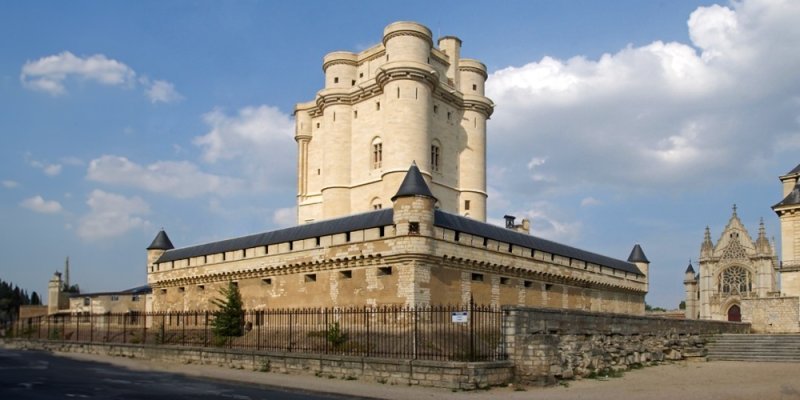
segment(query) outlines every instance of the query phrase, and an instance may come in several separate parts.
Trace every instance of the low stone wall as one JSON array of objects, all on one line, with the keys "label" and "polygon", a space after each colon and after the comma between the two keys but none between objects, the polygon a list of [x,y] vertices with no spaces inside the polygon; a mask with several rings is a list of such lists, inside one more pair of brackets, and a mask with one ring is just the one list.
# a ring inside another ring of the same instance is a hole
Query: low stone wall
[{"label": "low stone wall", "polygon": [[796,297],[779,297],[775,298],[741,299],[741,308],[742,320],[751,324],[753,333],[795,333],[800,332],[800,298]]},{"label": "low stone wall", "polygon": [[510,360],[515,364],[517,381],[529,384],[551,384],[560,379],[568,379],[623,370],[666,360],[677,360],[692,357],[704,357],[706,353],[705,345],[712,335],[724,333],[749,333],[750,324],[713,321],[681,320],[653,317],[552,309],[509,307],[505,309],[504,327],[506,338],[506,350]]},{"label": "low stone wall", "polygon": [[220,367],[293,374],[309,374],[327,378],[354,379],[388,384],[417,385],[463,390],[472,390],[507,384],[513,380],[513,365],[510,361],[487,362],[448,362],[417,360],[405,360],[291,353],[245,351],[232,349],[198,348],[125,344],[107,344],[15,339],[7,339],[0,343],[6,347],[21,349],[33,349],[60,352],[95,354],[177,363],[216,365]]}]

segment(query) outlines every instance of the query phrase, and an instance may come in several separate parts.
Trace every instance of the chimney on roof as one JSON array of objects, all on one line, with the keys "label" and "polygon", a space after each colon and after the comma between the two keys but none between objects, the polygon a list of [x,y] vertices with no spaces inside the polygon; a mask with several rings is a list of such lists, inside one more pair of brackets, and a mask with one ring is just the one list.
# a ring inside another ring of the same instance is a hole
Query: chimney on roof
[{"label": "chimney on roof", "polygon": [[515,216],[507,215],[504,216],[505,222],[505,227],[508,229],[527,234],[530,234],[530,222],[527,218],[523,218],[520,224],[515,224]]},{"label": "chimney on roof", "polygon": [[513,230],[515,226],[515,216],[507,215],[504,216],[505,222],[505,226],[507,229],[511,229]]}]

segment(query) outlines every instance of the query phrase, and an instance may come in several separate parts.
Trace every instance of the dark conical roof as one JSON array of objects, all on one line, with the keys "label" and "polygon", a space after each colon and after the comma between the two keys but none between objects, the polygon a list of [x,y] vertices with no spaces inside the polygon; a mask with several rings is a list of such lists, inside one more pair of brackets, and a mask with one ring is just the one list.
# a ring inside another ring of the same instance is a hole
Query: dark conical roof
[{"label": "dark conical roof", "polygon": [[629,262],[634,262],[632,263],[640,262],[649,263],[649,261],[645,255],[640,245],[636,244],[633,248],[627,260]]},{"label": "dark conical roof", "polygon": [[776,204],[772,207],[774,209],[778,207],[790,205],[795,205],[800,204],[800,180],[798,182],[790,193],[780,202]]},{"label": "dark conical roof", "polygon": [[691,273],[693,276],[695,273],[695,272],[691,263],[692,262],[690,262],[685,272],[686,273]]},{"label": "dark conical roof", "polygon": [[166,250],[175,249],[172,243],[164,230],[162,228],[158,233],[151,244],[147,248],[147,250]]},{"label": "dark conical roof", "polygon": [[393,202],[397,197],[419,196],[423,196],[435,199],[436,200],[425,181],[415,162],[413,162],[407,173],[396,194],[391,199]]}]

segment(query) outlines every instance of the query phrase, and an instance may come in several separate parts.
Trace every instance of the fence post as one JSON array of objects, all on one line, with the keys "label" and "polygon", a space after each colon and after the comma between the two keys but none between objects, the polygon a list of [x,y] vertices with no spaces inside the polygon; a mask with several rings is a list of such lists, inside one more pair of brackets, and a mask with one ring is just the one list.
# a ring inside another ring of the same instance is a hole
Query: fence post
[{"label": "fence post", "polygon": [[287,310],[289,319],[289,334],[288,347],[288,351],[291,352],[292,350],[292,341],[293,327],[292,318],[293,314],[294,313],[289,310]]},{"label": "fence post", "polygon": [[90,313],[89,316],[90,335],[90,342],[93,342],[93,313]]},{"label": "fence post", "polygon": [[257,324],[256,327],[257,331],[256,338],[257,339],[256,348],[258,350],[260,350],[261,346],[260,347],[261,335],[261,325],[264,324],[264,311],[262,310],[258,310],[256,316],[256,320]]},{"label": "fence post", "polygon": [[146,344],[147,336],[147,319],[150,314],[149,312],[145,312],[144,314],[143,323],[142,342],[142,344]]},{"label": "fence post", "polygon": [[328,331],[329,327],[328,318],[328,309],[326,306],[323,310],[324,318],[324,329],[323,338],[325,345],[324,350],[325,354],[329,354],[329,348]]},{"label": "fence post", "polygon": [[62,316],[61,320],[62,324],[62,334],[61,341],[66,340],[66,319],[65,317],[67,316]]},{"label": "fence post", "polygon": [[368,309],[366,305],[364,309],[364,310],[366,318],[366,331],[367,349],[366,356],[369,357],[370,355],[370,341],[371,337],[370,330],[370,322],[373,312],[374,314],[374,309]]},{"label": "fence post", "polygon": [[106,334],[104,338],[104,342],[106,342],[110,340],[110,333],[111,315],[110,313],[106,313],[105,315],[104,313],[104,318],[106,326]]},{"label": "fence post", "polygon": [[156,343],[159,344],[165,344],[166,340],[165,331],[165,322],[166,318],[165,317],[165,313],[162,313],[162,321],[160,329],[160,343]]},{"label": "fence post", "polygon": [[182,318],[181,325],[182,323],[182,345],[185,346],[186,342],[185,325],[186,327],[186,312],[184,311],[179,314]]},{"label": "fence post", "polygon": [[414,306],[413,310],[414,322],[414,327],[413,348],[413,359],[417,360],[418,348],[418,307]]},{"label": "fence post", "polygon": [[123,314],[122,316],[123,320],[123,343],[127,343],[127,316]]},{"label": "fence post", "polygon": [[469,337],[470,341],[469,346],[469,361],[475,361],[474,344],[474,328],[475,312],[474,301],[471,295],[470,300],[469,309],[470,307],[469,316],[469,326],[470,324],[469,333]]},{"label": "fence post", "polygon": [[204,331],[204,336],[203,347],[207,347],[208,345],[208,320],[209,314],[207,310],[205,312]]}]

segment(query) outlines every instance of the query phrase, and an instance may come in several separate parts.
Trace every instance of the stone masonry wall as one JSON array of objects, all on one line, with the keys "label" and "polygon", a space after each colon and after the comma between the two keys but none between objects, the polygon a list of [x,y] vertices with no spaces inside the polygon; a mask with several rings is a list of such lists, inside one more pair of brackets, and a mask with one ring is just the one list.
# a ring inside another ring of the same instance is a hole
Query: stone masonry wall
[{"label": "stone masonry wall", "polygon": [[102,344],[14,339],[4,341],[0,340],[0,346],[22,349],[33,349],[60,352],[95,354],[177,363],[215,365],[220,367],[277,373],[315,375],[319,377],[342,379],[354,379],[396,385],[418,385],[463,390],[481,389],[509,383],[513,378],[513,364],[507,361],[487,362],[459,362],[408,360],[327,355],[272,352],[258,352],[227,349],[191,348],[182,347],[121,344]]},{"label": "stone masonry wall", "polygon": [[778,298],[741,299],[741,310],[743,322],[751,323],[753,333],[793,333],[800,332],[800,298],[796,297],[782,297]]},{"label": "stone masonry wall", "polygon": [[535,384],[550,384],[560,379],[568,379],[628,369],[656,362],[706,356],[705,346],[710,336],[723,333],[749,333],[750,324],[713,321],[679,320],[653,317],[539,308],[507,307],[504,322],[507,354],[516,367],[516,378],[520,383]]}]

